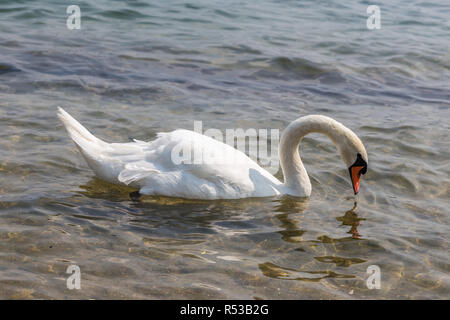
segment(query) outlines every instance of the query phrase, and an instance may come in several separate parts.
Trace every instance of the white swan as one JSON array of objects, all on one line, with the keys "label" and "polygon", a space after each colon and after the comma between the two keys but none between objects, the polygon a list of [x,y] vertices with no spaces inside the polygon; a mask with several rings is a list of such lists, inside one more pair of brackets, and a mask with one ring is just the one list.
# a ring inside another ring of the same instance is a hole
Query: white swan
[{"label": "white swan", "polygon": [[[264,197],[285,194],[300,197],[309,197],[311,193],[311,183],[299,155],[299,144],[305,135],[312,132],[322,133],[326,135],[335,143],[340,154],[349,171],[355,195],[359,192],[360,175],[366,173],[368,161],[367,153],[360,139],[349,129],[340,123],[326,116],[312,115],[302,117],[292,122],[283,132],[279,147],[279,156],[285,182],[280,181],[240,151],[226,144],[192,131],[179,129],[168,133],[159,133],[156,140],[150,142],[136,141],[128,143],[107,143],[95,137],[77,121],[60,107],[58,116],[65,126],[70,136],[91,168],[98,177],[109,182],[124,184],[139,189],[139,194],[150,195],[158,195],[196,199],[234,199],[252,197]],[[179,163],[173,160],[174,150],[186,150],[220,156],[224,161],[187,161]]]}]

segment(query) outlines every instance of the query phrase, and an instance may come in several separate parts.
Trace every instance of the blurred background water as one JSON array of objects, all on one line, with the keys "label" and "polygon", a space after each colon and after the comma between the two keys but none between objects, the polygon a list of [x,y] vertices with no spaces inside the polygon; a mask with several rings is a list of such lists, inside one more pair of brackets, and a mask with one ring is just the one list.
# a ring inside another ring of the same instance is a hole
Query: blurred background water
[{"label": "blurred background water", "polygon": [[[449,227],[450,162],[449,144],[450,68],[450,5],[447,0],[347,1],[218,1],[214,0],[182,1],[113,1],[1,0],[0,5],[0,298],[187,299],[313,299],[371,299],[450,298]],[[346,168],[342,164],[332,143],[321,135],[309,135],[302,144],[302,155],[314,187],[310,202],[287,197],[230,201],[191,201],[152,196],[136,201],[129,198],[130,190],[96,180],[55,116],[57,106],[62,106],[101,139],[112,142],[153,139],[157,132],[180,128],[193,129],[193,120],[202,120],[204,128],[245,128],[284,129],[291,121],[306,114],[324,114],[343,122],[360,136],[369,152],[369,169],[363,180],[356,207]],[[366,29],[366,8],[373,3],[381,8],[381,30]],[[66,268],[73,263],[81,268],[81,290],[66,289]],[[66,28],[67,5],[78,4],[82,14],[80,31]],[[377,264],[381,270],[381,290],[368,290],[366,267]]]}]

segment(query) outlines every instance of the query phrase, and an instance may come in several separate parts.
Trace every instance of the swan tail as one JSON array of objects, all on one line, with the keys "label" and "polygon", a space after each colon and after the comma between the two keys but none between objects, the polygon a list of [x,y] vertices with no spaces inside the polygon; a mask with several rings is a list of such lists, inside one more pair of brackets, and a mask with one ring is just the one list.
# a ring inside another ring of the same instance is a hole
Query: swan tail
[{"label": "swan tail", "polygon": [[99,139],[93,135],[67,112],[58,106],[58,117],[64,125],[69,135],[85,159],[90,168],[96,173],[96,175],[105,180],[112,182],[116,181],[112,167],[108,157],[105,157],[110,149],[110,144],[103,141],[104,140]]},{"label": "swan tail", "polygon": [[83,148],[83,146],[94,145],[98,145],[107,144],[103,141],[97,138],[93,135],[84,127],[68,113],[60,107],[58,107],[58,116],[61,121],[64,125],[69,135],[72,139],[79,147]]}]

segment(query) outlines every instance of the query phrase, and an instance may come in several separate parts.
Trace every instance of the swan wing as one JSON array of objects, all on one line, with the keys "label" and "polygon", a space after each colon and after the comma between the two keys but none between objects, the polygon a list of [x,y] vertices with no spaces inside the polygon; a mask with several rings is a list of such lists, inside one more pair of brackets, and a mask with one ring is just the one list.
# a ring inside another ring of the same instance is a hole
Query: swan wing
[{"label": "swan wing", "polygon": [[134,141],[134,144],[139,147],[144,155],[143,160],[127,163],[118,178],[121,183],[141,186],[140,193],[149,194],[205,199],[232,198],[241,198],[253,196],[262,196],[278,194],[277,186],[281,184],[278,180],[243,153],[224,143],[189,130],[176,130],[169,133],[159,133],[157,139],[151,142]]},{"label": "swan wing", "polygon": [[269,196],[279,194],[279,188],[281,184],[278,180],[243,153],[226,144],[189,130],[177,130],[167,133],[159,133],[156,140],[149,142],[135,140],[129,143],[108,143],[95,137],[75,119],[60,107],[57,114],[89,166],[99,178],[114,183],[121,183],[139,188],[141,193],[146,194],[202,199],[234,199],[239,198]]}]

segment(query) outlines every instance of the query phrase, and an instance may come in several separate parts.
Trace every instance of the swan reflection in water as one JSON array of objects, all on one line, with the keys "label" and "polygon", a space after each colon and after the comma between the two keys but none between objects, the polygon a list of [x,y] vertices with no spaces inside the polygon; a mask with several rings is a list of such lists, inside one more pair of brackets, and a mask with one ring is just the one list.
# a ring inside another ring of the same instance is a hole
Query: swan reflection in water
[{"label": "swan reflection in water", "polygon": [[[83,190],[77,192],[87,198],[108,200],[113,201],[113,205],[119,205],[123,208],[129,208],[129,212],[133,215],[156,215],[163,219],[165,214],[171,220],[178,216],[182,222],[186,216],[190,216],[193,210],[198,211],[197,221],[212,227],[217,223],[238,218],[242,220],[250,220],[252,213],[255,217],[269,215],[273,225],[279,226],[282,230],[277,231],[281,236],[282,240],[289,243],[302,243],[302,236],[308,231],[302,227],[302,220],[307,211],[309,198],[298,198],[290,196],[282,196],[276,199],[270,198],[252,198],[237,200],[219,200],[211,201],[151,196],[135,199],[131,197],[129,188],[105,182],[97,178],[93,178],[86,184],[79,187]],[[355,201],[353,207],[342,216],[336,218],[342,225],[351,227],[348,232],[350,237],[333,238],[323,235],[314,240],[305,241],[309,243],[313,242],[330,243],[361,239],[358,228],[364,219],[359,217],[357,213],[357,203]],[[135,212],[140,208],[141,212]]]},{"label": "swan reflection in water", "polygon": [[[288,196],[284,196],[279,201],[279,203],[276,207],[276,211],[282,213],[275,215],[284,230],[278,232],[282,235],[282,239],[287,242],[302,242],[297,238],[302,236],[307,230],[303,230],[299,226],[301,223],[301,219],[308,206],[308,199],[296,200]],[[343,226],[351,226],[347,233],[351,234],[351,239],[360,239],[361,237],[358,231],[358,226],[360,226],[360,221],[366,220],[364,218],[360,218],[356,212],[357,206],[357,202],[355,201],[352,208],[349,210],[342,216],[336,218],[337,221],[341,221]],[[325,236],[320,236],[317,241],[326,243],[344,241],[349,240],[349,237],[337,238],[332,238]]]},{"label": "swan reflection in water", "polygon": [[[81,188],[79,193],[98,204],[98,199],[108,200],[103,205],[128,213],[128,219],[121,219],[121,224],[112,228],[127,230],[127,224],[140,226],[145,228],[142,239],[151,240],[162,250],[169,250],[173,253],[195,257],[199,260],[211,262],[216,258],[197,252],[216,252],[217,257],[224,256],[228,257],[233,256],[234,263],[239,263],[253,261],[253,265],[258,267],[263,276],[280,279],[306,281],[318,281],[325,278],[355,278],[352,274],[330,271],[330,264],[340,267],[346,267],[366,261],[352,256],[351,252],[335,254],[335,245],[362,240],[358,229],[363,218],[358,217],[356,201],[342,216],[336,217],[337,223],[328,227],[336,230],[340,224],[349,228],[347,232],[350,236],[333,238],[323,234],[311,239],[306,238],[315,231],[308,228],[311,224],[308,198],[301,199],[289,196],[283,196],[279,198],[253,198],[237,200],[219,200],[211,201],[149,196],[136,199],[130,198],[129,189],[107,183],[95,178]],[[266,257],[267,262],[261,262],[261,254]],[[196,250],[196,248],[207,248],[208,250]],[[319,252],[312,248],[320,248]],[[292,264],[300,268],[292,268]],[[133,228],[134,233],[139,231]]]},{"label": "swan reflection in water", "polygon": [[[285,198],[280,200],[279,204],[276,208],[279,213],[275,216],[278,219],[283,230],[278,231],[283,241],[290,243],[294,243],[303,244],[310,247],[314,247],[318,244],[330,244],[357,240],[362,239],[357,229],[361,222],[365,218],[359,218],[356,212],[357,204],[355,201],[352,208],[342,216],[336,218],[337,221],[341,221],[343,225],[351,227],[347,233],[351,234],[351,237],[333,238],[323,235],[318,237],[317,240],[303,240],[302,236],[308,231],[300,227],[303,214],[306,210],[308,202],[295,202]],[[272,262],[267,262],[259,264],[259,268],[264,275],[271,278],[312,282],[316,282],[326,278],[355,278],[355,275],[349,274],[342,274],[329,270],[328,264],[333,263],[339,267],[348,267],[352,265],[366,262],[365,259],[341,257],[334,255],[327,255],[323,256],[313,256],[316,261],[327,264],[324,270],[316,265],[309,267],[310,261],[299,268],[285,267],[279,265]],[[299,247],[294,250],[307,253],[304,248]]]},{"label": "swan reflection in water", "polygon": [[357,203],[355,200],[353,208],[349,210],[341,217],[337,217],[336,220],[341,221],[342,221],[342,225],[350,226],[351,227],[349,231],[347,233],[351,234],[353,239],[360,239],[361,235],[359,234],[358,229],[357,229],[360,224],[360,221],[366,220],[363,218],[359,218],[356,212],[357,207]]}]

